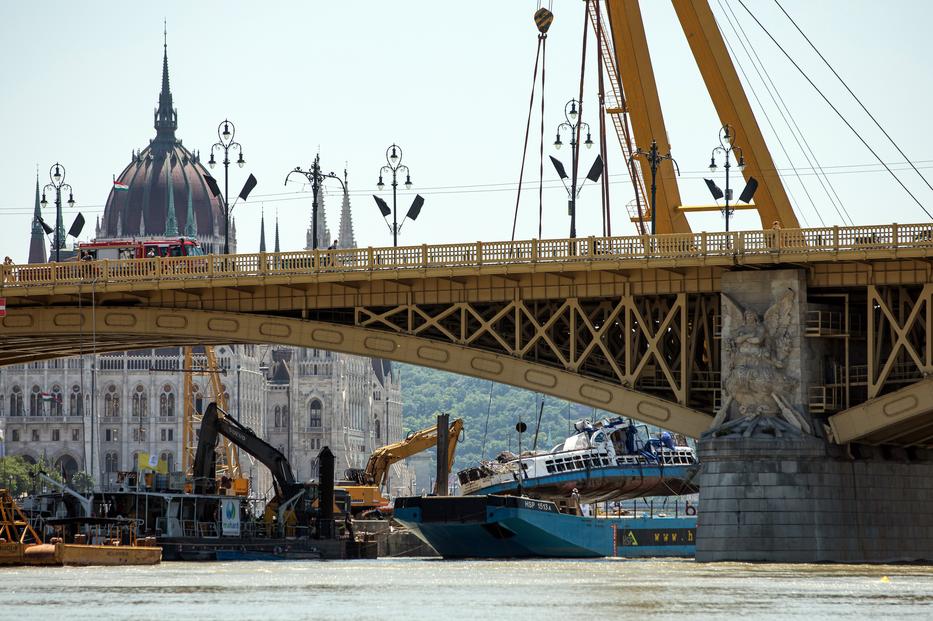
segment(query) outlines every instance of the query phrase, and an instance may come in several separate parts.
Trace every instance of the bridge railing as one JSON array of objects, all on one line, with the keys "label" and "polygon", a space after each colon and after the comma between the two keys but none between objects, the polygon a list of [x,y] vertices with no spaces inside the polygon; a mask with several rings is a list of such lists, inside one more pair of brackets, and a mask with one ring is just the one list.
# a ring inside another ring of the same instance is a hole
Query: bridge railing
[{"label": "bridge railing", "polygon": [[840,253],[909,248],[933,248],[933,223],[799,229],[781,229],[644,236],[601,237],[483,242],[396,247],[310,250],[290,252],[65,262],[33,265],[0,265],[0,288],[49,284],[136,281],[200,278],[233,278],[257,275],[290,275],[314,273],[349,272],[581,261],[700,259],[708,257],[790,254]]}]

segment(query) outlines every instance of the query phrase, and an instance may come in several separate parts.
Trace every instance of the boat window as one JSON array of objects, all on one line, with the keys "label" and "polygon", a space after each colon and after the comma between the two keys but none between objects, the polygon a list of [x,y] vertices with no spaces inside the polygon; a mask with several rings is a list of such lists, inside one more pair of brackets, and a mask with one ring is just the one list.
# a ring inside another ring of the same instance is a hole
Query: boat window
[{"label": "boat window", "polygon": [[610,437],[611,437],[612,443],[615,450],[616,454],[626,454],[625,443],[625,429],[621,429],[613,432]]}]

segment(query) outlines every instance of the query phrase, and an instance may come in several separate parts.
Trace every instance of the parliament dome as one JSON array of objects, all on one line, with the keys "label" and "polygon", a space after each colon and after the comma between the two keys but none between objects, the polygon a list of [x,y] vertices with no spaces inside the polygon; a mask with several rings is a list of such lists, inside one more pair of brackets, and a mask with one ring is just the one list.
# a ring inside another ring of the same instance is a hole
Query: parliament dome
[{"label": "parliament dome", "polygon": [[[178,111],[174,108],[170,88],[166,45],[163,60],[162,82],[159,103],[154,113],[155,136],[145,148],[133,151],[130,162],[116,179],[107,200],[103,216],[95,233],[98,239],[175,236],[197,237],[206,252],[218,252],[222,250],[224,209],[221,197],[213,197],[204,177],[208,172],[201,163],[199,154],[188,150],[176,136]],[[231,251],[235,252],[235,229],[231,221],[230,241]]]}]

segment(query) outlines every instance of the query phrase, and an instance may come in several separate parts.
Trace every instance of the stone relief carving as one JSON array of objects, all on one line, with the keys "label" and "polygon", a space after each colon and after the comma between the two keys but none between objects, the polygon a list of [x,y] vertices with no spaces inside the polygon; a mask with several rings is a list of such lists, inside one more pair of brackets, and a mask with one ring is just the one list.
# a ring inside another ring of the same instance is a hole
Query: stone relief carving
[{"label": "stone relief carving", "polygon": [[723,334],[723,349],[728,365],[723,371],[723,406],[712,423],[715,428],[728,419],[752,419],[760,417],[781,417],[801,432],[810,433],[810,426],[806,418],[798,412],[784,395],[794,394],[800,382],[799,365],[790,364],[789,357],[799,336],[800,327],[797,312],[797,293],[790,288],[761,316],[753,310],[742,307],[727,295],[723,295],[722,312],[729,322],[730,330]]}]

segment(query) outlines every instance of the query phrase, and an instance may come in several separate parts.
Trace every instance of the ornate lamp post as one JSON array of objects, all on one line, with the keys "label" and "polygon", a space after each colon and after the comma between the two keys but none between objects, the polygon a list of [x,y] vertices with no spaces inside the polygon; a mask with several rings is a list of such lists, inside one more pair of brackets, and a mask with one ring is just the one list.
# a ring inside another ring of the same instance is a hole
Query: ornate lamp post
[{"label": "ornate lamp post", "polygon": [[51,182],[44,187],[40,203],[43,208],[47,207],[46,191],[55,190],[56,223],[54,233],[54,239],[55,261],[60,262],[60,251],[65,243],[65,235],[62,212],[62,191],[67,190],[69,194],[68,203],[69,208],[74,207],[75,203],[73,196],[73,188],[68,184],[64,183],[65,175],[65,167],[57,162],[50,169],[50,176]]},{"label": "ornate lamp post", "polygon": [[336,179],[341,185],[345,194],[347,190],[343,180],[333,172],[326,173],[322,173],[319,158],[319,154],[316,154],[311,169],[305,170],[298,167],[288,173],[285,180],[286,186],[292,174],[297,174],[305,177],[312,187],[313,198],[312,213],[312,249],[318,249],[318,197],[323,184],[326,179]]},{"label": "ornate lamp post", "polygon": [[391,184],[392,188],[393,196],[392,212],[393,216],[392,231],[393,235],[393,246],[397,247],[397,240],[399,229],[397,218],[397,188],[398,184],[397,179],[399,171],[404,171],[406,178],[404,185],[407,190],[413,186],[410,177],[410,172],[407,166],[402,164],[402,149],[397,144],[393,143],[386,151],[386,155],[387,165],[383,165],[380,170],[377,187],[380,191],[384,189],[383,173],[391,174],[392,180]]},{"label": "ornate lamp post", "polygon": [[656,235],[656,179],[657,171],[661,163],[666,160],[670,160],[673,164],[677,175],[679,175],[679,167],[669,151],[665,156],[659,153],[656,141],[653,139],[647,152],[642,149],[638,149],[632,155],[630,160],[639,157],[644,157],[649,166],[651,174],[651,234]]},{"label": "ornate lamp post", "polygon": [[235,149],[239,154],[237,161],[238,166],[242,168],[246,163],[243,157],[242,148],[240,144],[234,141],[235,131],[235,125],[226,118],[219,126],[217,130],[219,141],[211,146],[211,154],[208,164],[213,169],[217,163],[214,157],[215,150],[223,150],[224,158],[222,162],[224,166],[224,193],[223,197],[224,203],[224,254],[229,254],[229,168],[230,162],[229,155],[230,149]]},{"label": "ornate lamp post", "polygon": [[735,134],[733,126],[726,124],[719,131],[719,138],[720,146],[716,147],[712,150],[709,168],[710,172],[715,172],[717,169],[716,156],[717,152],[721,153],[724,159],[725,179],[725,194],[724,192],[725,205],[723,211],[725,219],[725,231],[729,232],[729,220],[731,215],[735,210],[729,206],[732,198],[732,192],[730,186],[730,180],[731,156],[734,151],[738,153],[736,160],[737,167],[740,172],[745,168],[745,161],[741,147],[734,145]]},{"label": "ornate lamp post", "polygon": [[[569,214],[571,218],[570,231],[570,238],[576,238],[576,206],[578,174],[577,157],[578,144],[577,139],[578,134],[584,127],[586,131],[586,138],[583,144],[588,149],[593,146],[589,125],[579,119],[578,100],[574,98],[565,104],[565,122],[560,123],[557,128],[554,146],[557,150],[562,147],[561,130],[568,130],[570,134],[571,158],[571,179],[569,207]],[[562,170],[558,169],[558,173],[563,177]]]}]

